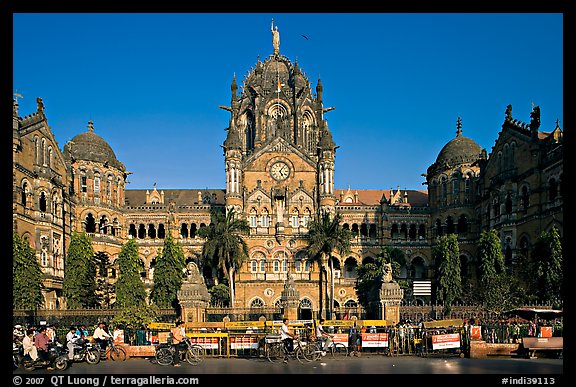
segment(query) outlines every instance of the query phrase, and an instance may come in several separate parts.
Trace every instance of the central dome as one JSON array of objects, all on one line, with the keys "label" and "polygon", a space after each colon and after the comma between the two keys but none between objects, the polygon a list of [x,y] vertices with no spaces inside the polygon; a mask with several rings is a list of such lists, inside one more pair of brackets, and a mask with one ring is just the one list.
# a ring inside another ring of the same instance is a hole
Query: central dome
[{"label": "central dome", "polygon": [[459,133],[456,137],[448,142],[441,150],[436,160],[436,163],[441,165],[445,163],[451,165],[474,162],[479,159],[482,149],[475,141],[467,137],[463,136]]},{"label": "central dome", "polygon": [[119,161],[117,159],[114,152],[108,143],[100,136],[94,133],[94,129],[91,120],[88,127],[88,131],[77,135],[65,145],[65,154],[70,155],[73,159],[91,161],[97,162],[102,164],[106,163],[122,171],[125,171],[125,166]]}]

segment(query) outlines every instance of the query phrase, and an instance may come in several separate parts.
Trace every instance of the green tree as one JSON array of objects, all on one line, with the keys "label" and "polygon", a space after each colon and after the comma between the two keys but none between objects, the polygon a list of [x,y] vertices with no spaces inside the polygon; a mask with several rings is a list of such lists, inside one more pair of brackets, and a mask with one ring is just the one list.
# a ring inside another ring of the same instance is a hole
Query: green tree
[{"label": "green tree", "polygon": [[373,262],[371,261],[364,264],[360,264],[357,268],[357,276],[355,288],[359,303],[367,310],[370,308],[369,303],[370,293],[374,291],[375,287],[380,286],[383,273],[384,264],[389,263],[392,265],[392,274],[394,278],[399,278],[401,267],[401,263],[405,261],[405,255],[403,251],[397,248],[393,248],[388,246],[382,249],[376,256]]},{"label": "green tree", "polygon": [[490,311],[499,312],[503,309],[504,300],[508,300],[512,299],[509,286],[505,286],[510,283],[505,280],[506,274],[500,239],[496,230],[491,229],[482,231],[479,241],[479,259],[480,261],[478,279],[479,277],[479,296],[486,309]]},{"label": "green tree", "polygon": [[230,291],[228,286],[224,284],[219,284],[210,288],[209,291],[211,298],[210,304],[215,307],[228,307],[230,304]]},{"label": "green tree", "polygon": [[159,314],[158,306],[154,305],[142,305],[138,306],[134,305],[123,309],[113,317],[112,322],[117,326],[121,326],[128,329],[130,333],[129,340],[130,344],[133,345],[136,339],[136,330],[143,329],[149,324],[154,321]]},{"label": "green tree", "polygon": [[98,301],[96,275],[96,266],[94,258],[94,253],[91,238],[84,232],[80,233],[75,231],[73,232],[65,261],[65,270],[63,284],[63,293],[66,298],[68,309],[92,307],[98,305]]},{"label": "green tree", "polygon": [[308,244],[307,251],[310,261],[318,263],[320,270],[319,280],[320,308],[319,312],[322,317],[323,310],[322,299],[323,288],[322,281],[322,274],[325,270],[326,264],[330,264],[331,280],[331,290],[326,312],[329,319],[332,314],[334,298],[334,275],[333,260],[330,259],[333,252],[338,252],[341,256],[350,252],[351,234],[349,230],[343,228],[341,224],[341,215],[338,213],[332,217],[329,212],[323,212],[308,223]]},{"label": "green tree", "polygon": [[459,247],[456,233],[437,237],[436,243],[433,249],[433,256],[436,264],[437,286],[436,290],[437,300],[443,302],[444,306],[443,314],[446,316],[450,314],[453,304],[456,298],[460,297],[462,291],[461,286],[461,281],[459,251]]},{"label": "green tree", "polygon": [[212,212],[210,225],[199,230],[198,235],[206,239],[202,251],[202,257],[204,264],[222,273],[227,280],[229,288],[230,300],[230,305],[234,308],[234,283],[233,279],[234,273],[248,257],[248,248],[243,236],[249,234],[249,226],[246,220],[238,218],[234,210],[232,209],[226,214],[216,210]]},{"label": "green tree", "polygon": [[548,232],[542,232],[539,236],[535,244],[532,256],[535,270],[536,293],[541,301],[549,301],[557,305],[562,304],[563,260],[562,246],[559,234],[557,229],[554,227]]},{"label": "green tree", "polygon": [[134,239],[129,239],[123,246],[118,256],[117,262],[119,273],[118,279],[115,286],[116,290],[116,298],[115,307],[124,308],[134,306],[141,306],[146,304],[146,292],[140,274],[144,267],[143,263],[138,256],[138,247]]},{"label": "green tree", "polygon": [[164,308],[170,307],[177,308],[178,304],[177,294],[181,287],[183,282],[185,263],[185,257],[181,246],[178,241],[174,240],[170,233],[167,233],[161,253],[158,257],[154,271],[154,284],[150,296],[151,301],[159,307]]},{"label": "green tree", "polygon": [[114,294],[114,285],[110,283],[109,278],[109,271],[112,267],[109,257],[107,253],[103,251],[100,251],[95,254],[94,258],[96,266],[97,274],[97,287],[96,292],[99,298],[99,301],[102,306],[109,307]]},{"label": "green tree", "polygon": [[44,274],[41,269],[34,250],[30,246],[28,240],[13,232],[13,309],[30,309],[34,310],[40,308],[44,303],[44,298],[42,294]]}]

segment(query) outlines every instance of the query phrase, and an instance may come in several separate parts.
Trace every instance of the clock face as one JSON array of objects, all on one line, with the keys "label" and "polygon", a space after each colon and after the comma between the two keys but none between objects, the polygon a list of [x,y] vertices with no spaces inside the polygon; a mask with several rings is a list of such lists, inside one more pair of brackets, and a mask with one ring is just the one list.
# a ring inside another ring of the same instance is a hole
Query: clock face
[{"label": "clock face", "polygon": [[282,162],[276,162],[271,166],[270,170],[270,174],[274,179],[279,181],[284,180],[289,177],[290,170],[289,166],[286,163]]}]

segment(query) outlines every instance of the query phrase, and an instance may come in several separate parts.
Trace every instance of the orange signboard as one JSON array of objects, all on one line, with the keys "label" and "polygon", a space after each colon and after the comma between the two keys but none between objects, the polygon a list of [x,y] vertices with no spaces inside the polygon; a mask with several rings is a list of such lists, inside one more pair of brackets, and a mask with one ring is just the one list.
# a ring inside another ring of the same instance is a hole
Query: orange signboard
[{"label": "orange signboard", "polygon": [[540,326],[541,337],[552,337],[552,327],[548,326],[542,326],[541,328]]},{"label": "orange signboard", "polygon": [[470,326],[470,336],[471,340],[482,340],[481,330],[481,326]]}]

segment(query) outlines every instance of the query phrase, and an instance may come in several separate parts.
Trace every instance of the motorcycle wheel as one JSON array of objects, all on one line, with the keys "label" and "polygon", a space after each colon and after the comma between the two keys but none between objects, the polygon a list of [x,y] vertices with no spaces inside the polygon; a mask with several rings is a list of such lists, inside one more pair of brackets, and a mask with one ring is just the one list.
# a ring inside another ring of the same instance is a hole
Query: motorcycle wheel
[{"label": "motorcycle wheel", "polygon": [[31,362],[23,361],[21,364],[22,368],[27,371],[31,371],[35,370],[36,367],[34,366],[33,362]]},{"label": "motorcycle wheel", "polygon": [[54,365],[55,369],[60,370],[65,370],[68,366],[68,360],[67,358],[62,356],[63,357],[59,357],[55,360]]},{"label": "motorcycle wheel", "polygon": [[88,350],[86,353],[86,362],[89,364],[95,364],[99,363],[100,359],[100,351],[96,349],[92,350]]}]

